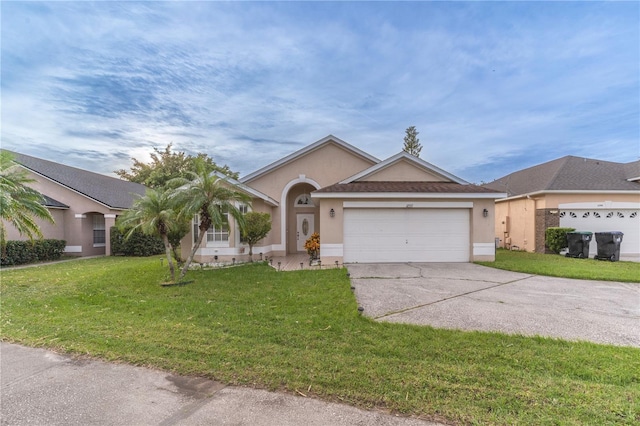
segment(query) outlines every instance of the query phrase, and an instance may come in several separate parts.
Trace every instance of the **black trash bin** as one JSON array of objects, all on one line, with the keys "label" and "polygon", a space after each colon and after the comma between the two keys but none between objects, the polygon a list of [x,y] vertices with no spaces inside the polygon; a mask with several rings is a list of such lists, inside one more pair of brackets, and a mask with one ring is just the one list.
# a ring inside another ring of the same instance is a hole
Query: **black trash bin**
[{"label": "black trash bin", "polygon": [[620,253],[620,247],[624,233],[617,231],[612,231],[608,232],[599,232],[595,233],[597,245],[597,254],[594,259],[602,260],[619,261]]},{"label": "black trash bin", "polygon": [[593,232],[571,232],[567,233],[568,251],[565,256],[567,257],[582,258],[588,258],[589,254],[589,248],[590,242],[592,238]]}]

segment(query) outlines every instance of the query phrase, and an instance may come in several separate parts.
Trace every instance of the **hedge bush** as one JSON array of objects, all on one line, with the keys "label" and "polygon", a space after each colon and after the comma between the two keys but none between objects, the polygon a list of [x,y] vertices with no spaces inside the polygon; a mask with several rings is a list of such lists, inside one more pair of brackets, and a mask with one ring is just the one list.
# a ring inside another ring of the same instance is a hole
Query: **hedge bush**
[{"label": "hedge bush", "polygon": [[111,227],[111,255],[138,256],[150,256],[164,253],[164,244],[160,237],[146,235],[139,231],[135,231],[129,239],[126,239],[125,236],[128,231],[122,232],[116,227]]},{"label": "hedge bush", "polygon": [[545,240],[546,245],[549,249],[555,253],[560,253],[561,250],[568,247],[567,234],[576,230],[573,228],[551,227],[546,229],[545,234],[546,242]]},{"label": "hedge bush", "polygon": [[0,256],[0,265],[5,266],[26,264],[41,261],[50,261],[60,259],[64,252],[66,245],[66,241],[53,239],[40,239],[42,240],[24,241],[7,241],[6,245],[2,248]]}]

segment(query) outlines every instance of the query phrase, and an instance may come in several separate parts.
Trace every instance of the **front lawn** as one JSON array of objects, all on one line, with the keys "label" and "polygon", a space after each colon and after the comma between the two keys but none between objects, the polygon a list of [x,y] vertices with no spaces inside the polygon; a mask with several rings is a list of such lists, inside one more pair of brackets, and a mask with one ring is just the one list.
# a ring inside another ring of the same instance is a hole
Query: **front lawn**
[{"label": "front lawn", "polygon": [[597,280],[627,282],[635,282],[640,283],[640,262],[617,262],[603,261],[592,259],[586,259],[568,258],[562,255],[533,253],[521,251],[511,251],[503,249],[497,249],[495,262],[475,262],[481,265],[518,272],[539,275],[590,280]]},{"label": "front lawn", "polygon": [[640,349],[478,332],[464,332],[398,324],[378,323],[360,315],[344,269],[279,273],[263,264],[188,273],[194,283],[177,287],[160,287],[167,273],[158,257],[139,259],[109,257],[17,270],[2,270],[1,285],[2,308],[0,322],[2,339],[10,341],[207,377],[230,384],[259,387],[340,401],[366,408],[376,407],[399,413],[463,424],[637,424],[640,420]]}]

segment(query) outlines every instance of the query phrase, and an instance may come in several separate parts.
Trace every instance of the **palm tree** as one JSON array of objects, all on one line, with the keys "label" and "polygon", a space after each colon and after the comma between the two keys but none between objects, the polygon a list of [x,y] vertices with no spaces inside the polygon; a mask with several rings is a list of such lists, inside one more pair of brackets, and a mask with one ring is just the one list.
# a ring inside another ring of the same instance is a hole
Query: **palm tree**
[{"label": "palm tree", "polygon": [[5,222],[10,223],[20,234],[31,239],[35,237],[42,238],[42,233],[35,219],[43,219],[54,224],[54,220],[44,203],[44,197],[37,191],[26,185],[36,181],[28,176],[26,171],[22,169],[15,162],[12,154],[7,151],[0,151],[0,244],[5,247],[6,230]]},{"label": "palm tree", "polygon": [[126,238],[131,237],[136,230],[140,230],[143,234],[160,236],[164,244],[167,259],[171,275],[171,281],[175,283],[175,269],[172,254],[172,247],[169,241],[169,233],[175,230],[179,227],[178,215],[170,195],[170,191],[148,189],[145,194],[135,201],[132,207],[122,215],[118,217],[118,226],[122,229],[127,229]]},{"label": "palm tree", "polygon": [[181,216],[192,217],[197,214],[199,215],[198,231],[198,238],[194,244],[191,252],[180,273],[180,278],[184,277],[209,228],[213,226],[220,227],[228,222],[228,214],[234,218],[242,229],[244,225],[244,216],[236,206],[237,203],[247,203],[251,199],[246,195],[233,189],[232,185],[224,178],[220,178],[208,168],[205,161],[194,161],[195,171],[190,173],[191,180],[173,181],[183,184],[175,193],[177,204],[181,206]]}]

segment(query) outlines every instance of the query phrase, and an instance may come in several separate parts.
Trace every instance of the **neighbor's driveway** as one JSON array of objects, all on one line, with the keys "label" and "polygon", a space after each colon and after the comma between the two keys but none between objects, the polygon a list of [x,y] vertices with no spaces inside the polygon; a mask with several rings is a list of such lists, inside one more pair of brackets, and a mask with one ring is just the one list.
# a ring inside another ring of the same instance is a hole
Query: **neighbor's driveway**
[{"label": "neighbor's driveway", "polygon": [[365,315],[384,321],[429,325],[440,328],[492,331],[529,335],[536,335],[619,345],[640,347],[640,284],[577,280],[531,275],[500,270],[473,264],[412,263],[408,264],[353,264],[347,266],[359,305],[363,307]]}]

